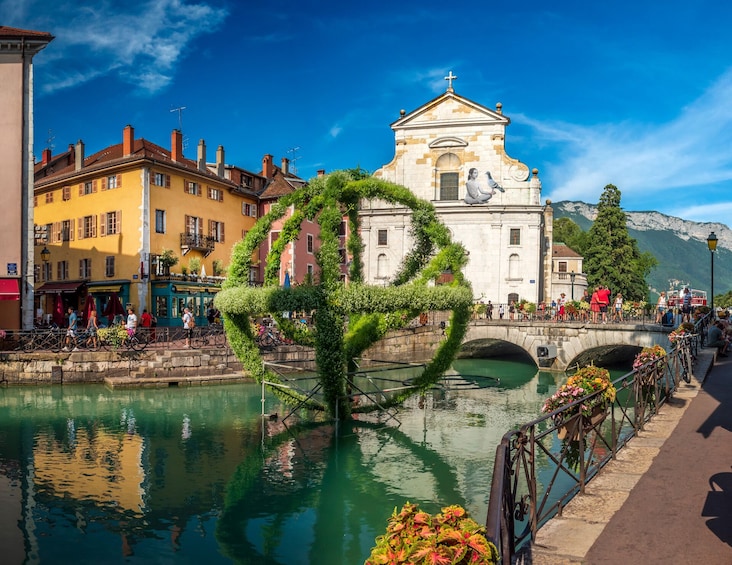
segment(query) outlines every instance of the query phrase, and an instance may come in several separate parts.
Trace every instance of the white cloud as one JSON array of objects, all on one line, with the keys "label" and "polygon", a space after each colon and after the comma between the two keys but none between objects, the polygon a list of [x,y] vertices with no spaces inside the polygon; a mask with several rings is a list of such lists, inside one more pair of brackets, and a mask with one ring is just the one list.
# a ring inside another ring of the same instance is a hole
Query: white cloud
[{"label": "white cloud", "polygon": [[[729,192],[732,187],[732,106],[732,70],[724,74],[700,97],[690,105],[680,110],[677,118],[667,123],[653,126],[629,121],[610,124],[584,125],[556,122],[539,122],[520,115],[513,119],[534,129],[538,141],[559,146],[556,162],[546,164],[541,180],[551,200],[571,200],[596,201],[606,184],[614,184],[621,189],[624,201],[629,200],[637,204],[633,209],[657,210],[690,218],[690,203],[698,204],[693,209],[696,216],[705,220],[723,221],[729,214]],[[714,202],[724,203],[724,208]]]},{"label": "white cloud", "polygon": [[42,21],[58,22],[49,30],[56,38],[37,65],[49,75],[43,92],[51,92],[80,85],[94,78],[114,74],[121,80],[135,86],[138,92],[153,93],[165,88],[171,81],[183,56],[193,40],[202,35],[213,32],[224,20],[228,14],[226,9],[214,7],[205,3],[187,3],[181,0],[148,0],[140,2],[44,2],[43,20],[38,21],[39,29],[47,30]]}]

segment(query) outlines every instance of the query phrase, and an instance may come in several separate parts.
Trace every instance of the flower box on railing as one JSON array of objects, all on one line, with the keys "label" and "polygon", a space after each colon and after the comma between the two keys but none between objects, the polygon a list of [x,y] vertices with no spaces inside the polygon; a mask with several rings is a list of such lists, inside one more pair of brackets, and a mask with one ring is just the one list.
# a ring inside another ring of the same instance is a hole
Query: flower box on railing
[{"label": "flower box on railing", "polygon": [[605,420],[608,412],[607,407],[604,405],[598,405],[592,408],[588,417],[582,414],[571,417],[568,421],[557,428],[557,437],[561,440],[578,441],[582,430],[585,435]]}]

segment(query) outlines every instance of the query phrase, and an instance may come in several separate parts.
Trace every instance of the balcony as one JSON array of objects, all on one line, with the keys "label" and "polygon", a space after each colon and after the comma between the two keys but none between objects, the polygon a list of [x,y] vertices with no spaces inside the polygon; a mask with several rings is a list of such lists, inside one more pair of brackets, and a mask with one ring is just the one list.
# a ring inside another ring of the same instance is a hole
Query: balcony
[{"label": "balcony", "polygon": [[208,256],[214,249],[216,241],[214,237],[190,233],[180,233],[180,242],[182,255],[186,255],[189,251],[194,250],[200,251],[204,257]]}]

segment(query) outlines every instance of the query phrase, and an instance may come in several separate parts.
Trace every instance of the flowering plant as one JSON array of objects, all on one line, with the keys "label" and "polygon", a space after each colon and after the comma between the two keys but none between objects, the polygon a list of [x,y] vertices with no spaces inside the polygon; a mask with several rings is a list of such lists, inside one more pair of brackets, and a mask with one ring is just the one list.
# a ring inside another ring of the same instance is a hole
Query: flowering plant
[{"label": "flowering plant", "polygon": [[[651,347],[644,347],[636,356],[633,363],[633,369],[636,370],[649,363],[662,359],[666,356],[666,351],[661,345],[655,345]],[[662,363],[657,363],[658,367]]]},{"label": "flowering plant", "polygon": [[615,398],[616,388],[611,384],[609,370],[591,365],[580,369],[574,374],[568,378],[567,382],[563,385],[550,397],[546,399],[541,412],[550,413],[575,401],[601,391],[603,392],[579,405],[583,415],[589,417],[595,407],[603,405],[607,401],[613,402]]},{"label": "flowering plant", "polygon": [[433,564],[446,563],[462,565],[472,564],[495,565],[500,560],[496,546],[485,538],[485,528],[474,521],[462,507],[455,505],[443,508],[441,513],[434,516],[419,510],[417,505],[407,502],[398,514],[396,508],[389,519],[386,534],[377,537],[375,546],[364,565],[399,564],[405,563],[416,564]]},{"label": "flowering plant", "polygon": [[669,333],[668,337],[671,343],[675,343],[680,340],[693,334],[694,329],[694,325],[688,322],[684,322],[680,326]]},{"label": "flowering plant", "polygon": [[6,335],[6,331],[2,329],[0,329],[0,339],[5,339],[7,334]]}]

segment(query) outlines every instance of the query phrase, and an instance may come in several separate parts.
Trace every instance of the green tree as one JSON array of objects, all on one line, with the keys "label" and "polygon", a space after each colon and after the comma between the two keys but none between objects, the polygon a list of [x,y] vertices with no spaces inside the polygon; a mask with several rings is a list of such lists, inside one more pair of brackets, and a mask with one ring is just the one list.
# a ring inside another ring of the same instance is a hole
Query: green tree
[{"label": "green tree", "polygon": [[555,220],[553,226],[553,241],[556,243],[560,242],[563,243],[581,255],[583,255],[588,245],[588,233],[583,231],[580,226],[570,219],[565,217]]},{"label": "green tree", "polygon": [[598,215],[588,233],[587,247],[583,252],[585,259],[584,266],[588,276],[588,283],[591,288],[600,285],[606,285],[614,292],[621,292],[626,299],[635,300],[645,300],[647,287],[645,279],[657,262],[650,253],[640,253],[637,241],[629,236],[627,228],[627,218],[620,206],[621,192],[616,186],[609,184],[604,189],[597,207]]}]

